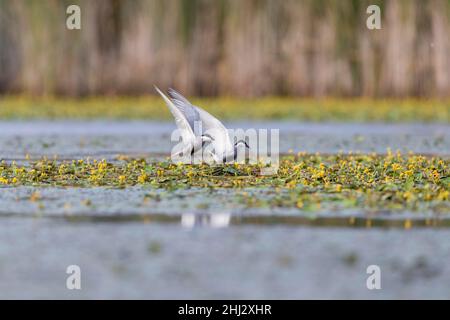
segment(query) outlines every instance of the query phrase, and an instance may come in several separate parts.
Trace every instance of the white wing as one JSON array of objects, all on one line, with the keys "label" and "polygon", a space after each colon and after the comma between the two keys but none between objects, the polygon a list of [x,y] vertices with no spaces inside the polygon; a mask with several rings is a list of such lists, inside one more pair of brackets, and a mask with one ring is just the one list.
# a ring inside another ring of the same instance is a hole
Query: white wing
[{"label": "white wing", "polygon": [[188,144],[194,144],[195,136],[188,121],[182,112],[174,105],[172,101],[168,98],[160,91],[158,87],[155,86],[155,88],[160,95],[162,96],[174,118],[177,126],[180,131],[183,143]]},{"label": "white wing", "polygon": [[183,96],[175,90],[171,88],[168,89],[168,94],[171,100],[178,109],[183,113],[196,136],[203,134],[201,131],[199,132],[198,123],[195,122],[201,122],[200,116],[196,108]]},{"label": "white wing", "polygon": [[204,133],[209,134],[214,139],[213,143],[215,154],[221,157],[233,151],[233,147],[231,143],[228,131],[224,125],[216,118],[204,110],[199,107],[193,106],[198,112],[200,116],[202,123]]},{"label": "white wing", "polygon": [[169,95],[172,99],[175,105],[189,120],[192,126],[194,121],[201,120],[203,134],[209,134],[214,140],[212,143],[214,147],[215,154],[219,156],[223,156],[233,151],[233,147],[230,141],[228,131],[222,123],[218,119],[199,107],[193,105],[182,95],[173,89],[169,89]]}]

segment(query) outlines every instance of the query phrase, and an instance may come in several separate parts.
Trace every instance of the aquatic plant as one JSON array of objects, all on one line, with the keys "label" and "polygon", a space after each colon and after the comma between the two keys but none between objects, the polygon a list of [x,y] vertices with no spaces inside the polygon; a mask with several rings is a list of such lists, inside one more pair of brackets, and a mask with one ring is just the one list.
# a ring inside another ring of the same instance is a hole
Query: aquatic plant
[{"label": "aquatic plant", "polygon": [[[120,157],[113,161],[86,159],[63,161],[44,159],[23,164],[0,162],[0,186],[36,186],[87,187],[98,186],[120,188],[138,185],[152,189],[164,189],[170,192],[178,189],[195,188],[210,190],[221,188],[231,188],[237,190],[236,195],[247,207],[284,207],[305,210],[319,210],[323,204],[326,207],[355,207],[392,210],[418,210],[426,208],[439,212],[450,212],[450,159],[443,157],[393,153],[389,150],[386,155],[368,154],[339,154],[329,155],[298,153],[283,157],[277,173],[270,176],[260,175],[263,164],[232,164],[211,166],[206,164],[195,165],[177,164],[167,161],[153,162],[142,159],[131,159]],[[249,190],[262,189],[268,191],[269,197],[257,197]]]}]

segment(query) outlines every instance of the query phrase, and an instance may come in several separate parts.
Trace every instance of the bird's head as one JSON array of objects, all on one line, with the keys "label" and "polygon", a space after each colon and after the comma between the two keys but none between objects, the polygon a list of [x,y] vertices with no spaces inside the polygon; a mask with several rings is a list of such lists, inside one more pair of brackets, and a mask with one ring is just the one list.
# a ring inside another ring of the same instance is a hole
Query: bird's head
[{"label": "bird's head", "polygon": [[210,142],[214,141],[214,139],[211,135],[207,134],[204,134],[201,136],[202,142]]},{"label": "bird's head", "polygon": [[240,140],[236,142],[234,146],[236,147],[234,148],[236,148],[240,147],[245,146],[245,148],[250,149],[250,148],[246,141],[244,140]]}]

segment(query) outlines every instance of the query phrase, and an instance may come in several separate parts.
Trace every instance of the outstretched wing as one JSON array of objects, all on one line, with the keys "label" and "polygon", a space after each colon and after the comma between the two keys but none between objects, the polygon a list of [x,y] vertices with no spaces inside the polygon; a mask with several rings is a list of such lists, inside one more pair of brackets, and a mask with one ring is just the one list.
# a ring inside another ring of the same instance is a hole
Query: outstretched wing
[{"label": "outstretched wing", "polygon": [[158,87],[155,86],[156,91],[162,96],[174,118],[177,126],[180,131],[182,139],[185,144],[192,143],[194,142],[195,136],[191,127],[188,121],[182,112],[175,106],[173,102],[160,91]]},{"label": "outstretched wing", "polygon": [[198,112],[192,104],[183,96],[175,90],[169,87],[168,94],[175,106],[183,113],[187,120],[193,131],[195,135],[201,135],[201,132],[197,132],[198,130],[196,123],[201,121],[200,116]]},{"label": "outstretched wing", "polygon": [[[228,131],[222,123],[216,118],[201,108],[193,105],[182,95],[173,89],[169,89],[169,95],[177,108],[193,123],[196,121],[201,121],[202,127],[202,133],[208,133],[214,139],[213,143],[216,154],[221,155],[232,151],[233,147],[230,141]],[[191,128],[195,127],[193,124]]]}]

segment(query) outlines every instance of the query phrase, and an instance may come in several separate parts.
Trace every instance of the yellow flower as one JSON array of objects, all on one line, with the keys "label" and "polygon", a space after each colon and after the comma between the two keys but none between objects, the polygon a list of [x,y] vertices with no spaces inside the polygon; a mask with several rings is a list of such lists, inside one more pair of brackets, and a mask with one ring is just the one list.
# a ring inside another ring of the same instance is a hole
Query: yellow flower
[{"label": "yellow flower", "polygon": [[438,171],[437,170],[433,170],[432,175],[434,179],[439,179],[440,177],[440,175]]},{"label": "yellow flower", "polygon": [[97,167],[99,172],[101,173],[104,172],[105,168],[106,170],[107,164],[105,160],[102,160],[102,161],[98,163]]},{"label": "yellow flower", "polygon": [[58,172],[61,176],[62,175],[64,174],[66,169],[64,164],[60,165],[60,166],[58,170]]},{"label": "yellow flower", "polygon": [[120,184],[124,184],[126,181],[126,177],[123,175],[121,175],[118,177],[119,181]]},{"label": "yellow flower", "polygon": [[408,191],[403,193],[403,198],[407,201],[413,200],[415,198],[414,194]]},{"label": "yellow flower", "polygon": [[450,192],[446,190],[442,190],[442,192],[441,190],[437,196],[437,199],[440,200],[445,201],[443,200],[448,200],[449,198]]},{"label": "yellow flower", "polygon": [[142,184],[146,182],[148,178],[147,174],[143,173],[138,177],[138,182]]},{"label": "yellow flower", "polygon": [[295,188],[297,184],[296,181],[297,180],[292,180],[288,182],[287,181],[286,186],[288,188]]},{"label": "yellow flower", "polygon": [[414,170],[408,170],[404,171],[401,175],[401,176],[410,177],[412,176],[414,172],[412,171]]},{"label": "yellow flower", "polygon": [[95,173],[91,173],[91,176],[88,177],[89,181],[96,183],[100,178],[99,176],[94,174]]},{"label": "yellow flower", "polygon": [[192,178],[194,176],[194,172],[192,171],[188,171],[186,175],[187,175],[188,178]]}]

